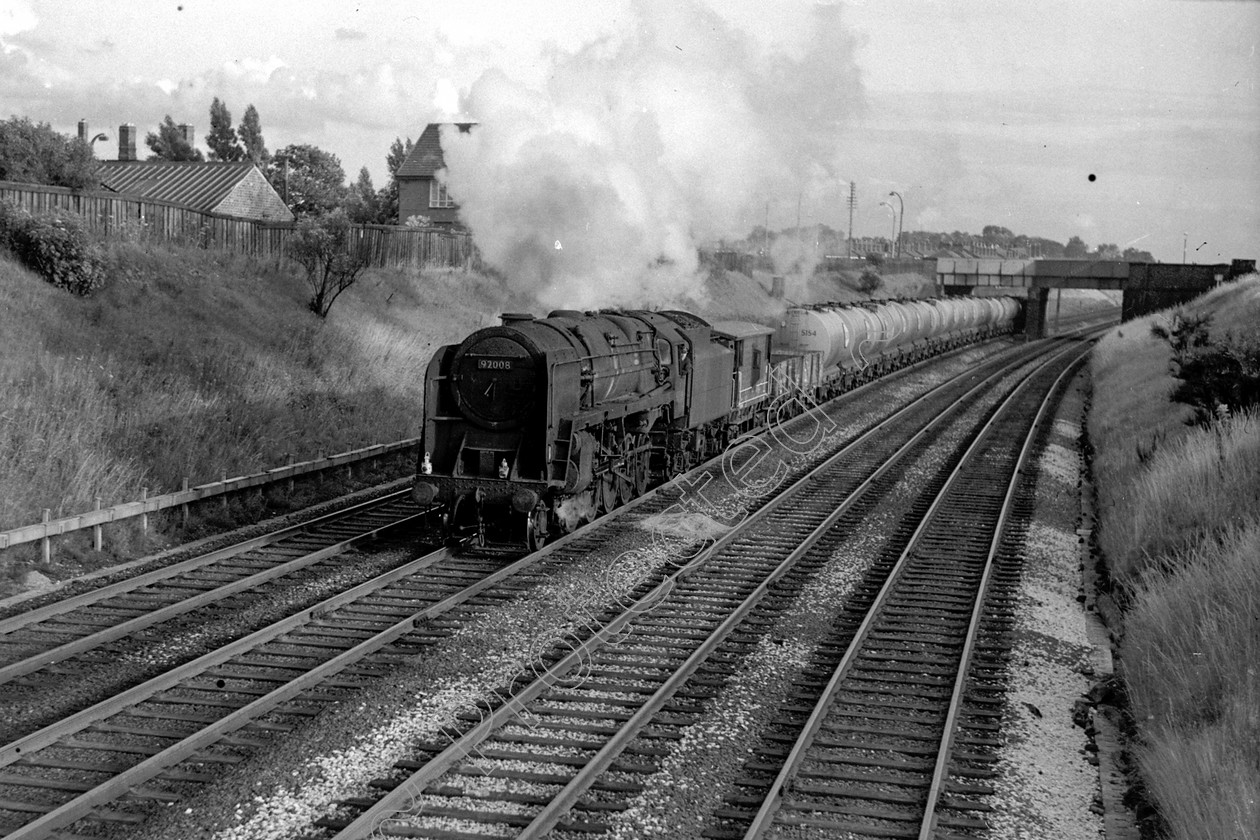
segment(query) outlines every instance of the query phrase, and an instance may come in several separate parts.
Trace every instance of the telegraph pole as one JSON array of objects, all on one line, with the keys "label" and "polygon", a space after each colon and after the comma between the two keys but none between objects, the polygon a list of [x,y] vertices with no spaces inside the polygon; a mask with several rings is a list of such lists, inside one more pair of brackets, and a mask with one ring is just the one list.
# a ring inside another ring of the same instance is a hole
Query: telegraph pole
[{"label": "telegraph pole", "polygon": [[848,239],[848,255],[851,259],[853,255],[852,239],[853,237],[853,219],[856,202],[856,185],[855,181],[850,181],[850,191],[848,201],[849,216]]}]

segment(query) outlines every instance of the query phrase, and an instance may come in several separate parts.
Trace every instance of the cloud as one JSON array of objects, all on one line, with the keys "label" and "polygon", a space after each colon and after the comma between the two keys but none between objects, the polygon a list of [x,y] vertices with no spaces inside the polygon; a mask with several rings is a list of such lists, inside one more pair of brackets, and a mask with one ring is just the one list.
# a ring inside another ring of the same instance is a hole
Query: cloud
[{"label": "cloud", "polygon": [[349,28],[338,27],[334,30],[335,38],[341,41],[357,41],[367,39],[367,34],[361,30]]},{"label": "cloud", "polygon": [[34,29],[39,22],[29,2],[22,0],[12,0],[0,8],[0,38],[7,38]]},{"label": "cloud", "polygon": [[273,54],[269,59],[263,60],[251,58],[234,59],[223,64],[223,71],[229,78],[255,84],[264,84],[270,81],[278,70],[288,67],[287,63]]}]

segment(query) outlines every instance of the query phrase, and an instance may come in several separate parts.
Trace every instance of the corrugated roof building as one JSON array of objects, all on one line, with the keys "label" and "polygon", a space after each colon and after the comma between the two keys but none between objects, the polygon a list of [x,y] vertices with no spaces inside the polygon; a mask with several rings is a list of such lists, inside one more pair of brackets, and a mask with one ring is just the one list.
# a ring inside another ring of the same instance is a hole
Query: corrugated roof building
[{"label": "corrugated roof building", "polygon": [[[440,138],[441,123],[428,124],[394,176],[398,184],[399,202],[399,223],[404,225],[411,216],[426,217],[436,224],[454,224],[458,222],[458,207],[453,197],[448,194],[445,186],[437,180],[436,173],[445,167]],[[462,132],[468,133],[476,123],[452,123]]]},{"label": "corrugated roof building", "polygon": [[194,209],[263,221],[280,222],[292,221],[294,216],[280,196],[252,162],[201,162],[131,161],[121,160],[100,162],[100,176],[103,188],[114,192],[150,199],[168,201]]}]

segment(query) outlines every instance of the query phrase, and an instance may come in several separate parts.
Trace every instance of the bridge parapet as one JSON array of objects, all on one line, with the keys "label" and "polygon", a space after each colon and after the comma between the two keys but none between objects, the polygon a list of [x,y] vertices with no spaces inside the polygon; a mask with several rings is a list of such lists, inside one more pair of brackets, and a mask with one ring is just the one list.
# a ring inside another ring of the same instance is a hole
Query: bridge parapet
[{"label": "bridge parapet", "polygon": [[1119,290],[1124,289],[1130,273],[1130,263],[1126,261],[1043,259],[1015,260],[980,259],[937,259],[936,275],[938,284],[944,287],[955,286],[977,287],[988,286],[1031,289],[1072,288]]}]

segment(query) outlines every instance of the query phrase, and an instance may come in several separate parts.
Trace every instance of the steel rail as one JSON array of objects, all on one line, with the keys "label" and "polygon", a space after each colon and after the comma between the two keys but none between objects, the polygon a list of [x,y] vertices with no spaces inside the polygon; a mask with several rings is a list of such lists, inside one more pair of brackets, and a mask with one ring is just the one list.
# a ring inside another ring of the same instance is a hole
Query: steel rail
[{"label": "steel rail", "polygon": [[424,515],[420,513],[383,525],[235,581],[155,610],[5,666],[0,666],[0,685],[18,676],[34,672],[47,665],[131,634],[135,632],[200,608],[234,594],[250,590],[264,583],[303,569],[321,561],[345,552],[359,543],[377,538],[384,533],[411,522]]},{"label": "steel rail", "polygon": [[956,676],[924,810],[924,816],[917,840],[930,840],[936,824],[936,810],[942,788],[947,775],[957,720],[972,654],[984,611],[986,595],[995,565],[994,561],[1002,542],[1006,525],[1018,491],[1021,477],[1052,401],[1069,375],[1073,374],[1089,353],[1086,348],[1052,383],[1030,426],[1019,455],[1014,465],[984,565],[984,571],[977,587],[977,595],[970,618],[964,645],[959,658],[960,665]]},{"label": "steel rail", "polygon": [[100,600],[122,594],[234,556],[248,551],[267,546],[306,530],[327,524],[345,516],[362,512],[367,509],[406,497],[410,490],[401,490],[393,493],[263,535],[212,551],[202,555],[68,598],[0,620],[0,635],[7,634],[33,624],[94,603]]},{"label": "steel rail", "polygon": [[[393,815],[400,812],[427,786],[471,754],[479,744],[525,709],[527,705],[564,679],[564,675],[618,635],[649,606],[665,598],[676,584],[809,488],[815,480],[892,423],[913,411],[918,405],[951,385],[956,386],[960,376],[923,394],[874,426],[834,453],[701,552],[533,680],[360,815],[336,834],[334,840],[354,840],[368,836]],[[621,728],[518,837],[541,837],[555,826],[560,818],[692,674],[731,631],[735,629],[775,582],[783,577],[861,497],[871,485],[897,464],[921,439],[946,420],[964,400],[1029,362],[1024,356],[1008,362],[963,393],[887,458],[739,605]]]},{"label": "steel rail", "polygon": [[224,646],[41,729],[0,747],[0,768],[11,765],[33,751],[55,744],[57,740],[80,731],[98,721],[176,685],[191,676],[218,665],[260,644],[279,637],[363,596],[427,567],[446,557],[446,550],[438,550],[369,580]]},{"label": "steel rail", "polygon": [[[234,730],[239,729],[329,677],[409,633],[420,624],[445,613],[492,586],[531,567],[585,534],[575,532],[502,568],[483,579],[402,620],[196,733],[192,734],[137,765],[6,835],[6,840],[29,840],[44,838],[184,760]],[[96,723],[262,643],[289,632],[359,598],[450,555],[444,548],[348,590],[272,625],[38,731],[0,748],[0,768],[12,765],[31,752],[51,745]],[[633,505],[626,505],[600,520],[613,522]]]},{"label": "steel rail", "polygon": [[[1002,417],[1003,411],[1027,384],[1031,377],[1026,377],[1011,393],[994,412],[959,460],[911,536],[873,601],[865,617],[856,629],[850,643],[828,682],[777,776],[765,794],[765,799],[744,835],[745,840],[757,839],[768,829],[780,804],[783,792],[803,761],[807,750],[821,727],[832,700],[861,649],[864,640],[897,581],[903,568],[970,459]],[[1070,346],[1057,352],[1036,369],[1042,369],[1078,348]]]}]

